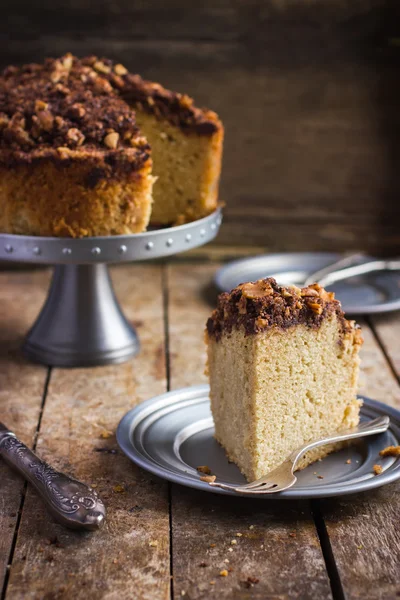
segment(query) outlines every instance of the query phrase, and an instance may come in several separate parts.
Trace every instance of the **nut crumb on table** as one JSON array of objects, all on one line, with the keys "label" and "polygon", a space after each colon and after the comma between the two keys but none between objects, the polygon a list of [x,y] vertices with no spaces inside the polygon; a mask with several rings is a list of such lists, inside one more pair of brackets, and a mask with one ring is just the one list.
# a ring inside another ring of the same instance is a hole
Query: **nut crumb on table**
[{"label": "nut crumb on table", "polygon": [[204,465],[205,466],[200,466],[196,467],[196,470],[199,472],[204,474],[205,475],[211,475],[211,470],[208,466]]}]

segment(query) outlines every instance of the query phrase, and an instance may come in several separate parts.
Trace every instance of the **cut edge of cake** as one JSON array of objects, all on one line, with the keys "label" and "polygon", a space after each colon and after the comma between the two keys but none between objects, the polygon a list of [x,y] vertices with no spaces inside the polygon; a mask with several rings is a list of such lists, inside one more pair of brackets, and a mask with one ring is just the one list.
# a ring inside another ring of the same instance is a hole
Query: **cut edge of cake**
[{"label": "cut edge of cake", "polygon": [[[217,441],[224,447],[229,459],[237,464],[248,480],[258,479],[283,462],[292,451],[308,441],[358,425],[361,401],[356,397],[359,362],[358,352],[362,341],[360,329],[353,321],[346,320],[337,300],[317,284],[301,289],[294,287],[279,287],[272,278],[239,286],[230,293],[220,295],[216,309],[207,323],[206,335],[211,405]],[[303,468],[343,445],[332,445],[314,449],[300,461],[299,468]]]}]

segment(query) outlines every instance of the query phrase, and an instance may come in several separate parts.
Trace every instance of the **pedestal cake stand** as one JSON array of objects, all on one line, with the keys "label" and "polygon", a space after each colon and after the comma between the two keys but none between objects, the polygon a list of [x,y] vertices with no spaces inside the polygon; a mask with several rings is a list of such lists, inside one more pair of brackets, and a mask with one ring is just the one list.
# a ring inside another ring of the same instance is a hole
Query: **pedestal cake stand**
[{"label": "pedestal cake stand", "polygon": [[148,231],[140,234],[76,239],[0,234],[0,260],[54,265],[55,269],[47,298],[37,319],[27,336],[23,345],[24,354],[33,361],[48,365],[66,367],[91,366],[120,363],[127,360],[139,351],[139,342],[137,333],[124,317],[113,290],[106,263],[134,262],[173,255],[206,244],[217,235],[222,219],[221,209],[219,209],[207,217],[184,225]]}]

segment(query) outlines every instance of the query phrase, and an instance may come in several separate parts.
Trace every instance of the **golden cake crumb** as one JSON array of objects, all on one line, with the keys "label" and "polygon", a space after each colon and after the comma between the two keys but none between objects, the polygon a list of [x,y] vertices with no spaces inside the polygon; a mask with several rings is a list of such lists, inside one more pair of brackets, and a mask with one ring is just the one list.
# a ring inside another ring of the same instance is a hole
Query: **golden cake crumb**
[{"label": "golden cake crumb", "polygon": [[222,569],[224,570],[221,570],[219,574],[220,574],[221,577],[227,577],[228,575],[228,571],[226,569]]},{"label": "golden cake crumb", "polygon": [[200,480],[208,483],[212,483],[216,480],[216,476],[214,475],[205,475],[200,477]]},{"label": "golden cake crumb", "polygon": [[389,446],[385,448],[379,452],[380,456],[384,457],[391,456],[395,457],[400,456],[400,445],[398,446]]},{"label": "golden cake crumb", "polygon": [[383,469],[384,468],[380,465],[376,464],[373,466],[373,470],[376,476],[382,473]]}]

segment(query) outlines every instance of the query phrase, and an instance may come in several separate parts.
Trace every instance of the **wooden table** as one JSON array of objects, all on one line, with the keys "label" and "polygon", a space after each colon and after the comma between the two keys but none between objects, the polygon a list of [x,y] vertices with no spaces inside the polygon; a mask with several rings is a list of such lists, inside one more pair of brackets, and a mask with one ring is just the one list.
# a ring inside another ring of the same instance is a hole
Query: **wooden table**
[{"label": "wooden table", "polygon": [[[206,260],[186,261],[117,267],[112,272],[116,290],[128,318],[134,322],[141,336],[142,353],[127,364],[102,368],[68,370],[47,368],[24,361],[19,351],[21,339],[38,312],[49,281],[50,271],[0,272],[0,418],[51,464],[95,486],[108,506],[108,520],[102,531],[82,534],[65,530],[49,517],[33,490],[4,464],[0,464],[0,577],[5,599],[113,599],[286,598],[361,598],[392,599],[400,596],[400,484],[394,484],[372,492],[327,501],[265,501],[228,498],[171,485],[135,467],[118,449],[114,433],[120,419],[134,404],[167,390],[204,382],[203,326],[215,299],[209,284],[219,263]],[[363,321],[365,343],[362,352],[362,393],[400,408],[400,319],[397,314]],[[226,567],[228,577],[218,574]]]}]

